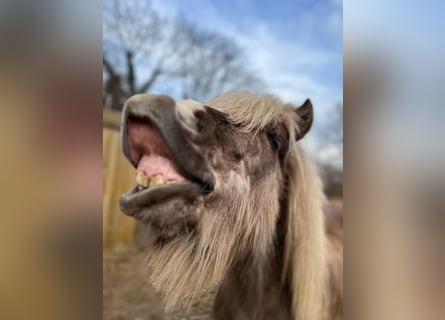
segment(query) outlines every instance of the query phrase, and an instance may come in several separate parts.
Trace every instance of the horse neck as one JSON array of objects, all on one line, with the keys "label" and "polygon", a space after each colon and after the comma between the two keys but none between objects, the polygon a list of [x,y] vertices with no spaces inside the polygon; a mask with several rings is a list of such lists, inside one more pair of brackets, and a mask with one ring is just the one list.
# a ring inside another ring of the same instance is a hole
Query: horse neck
[{"label": "horse neck", "polygon": [[291,319],[291,300],[288,285],[282,283],[282,270],[284,234],[281,231],[282,222],[278,221],[274,246],[269,251],[267,255],[262,255],[256,254],[253,250],[236,259],[225,277],[217,293],[214,306],[214,312],[216,319],[286,319]]}]

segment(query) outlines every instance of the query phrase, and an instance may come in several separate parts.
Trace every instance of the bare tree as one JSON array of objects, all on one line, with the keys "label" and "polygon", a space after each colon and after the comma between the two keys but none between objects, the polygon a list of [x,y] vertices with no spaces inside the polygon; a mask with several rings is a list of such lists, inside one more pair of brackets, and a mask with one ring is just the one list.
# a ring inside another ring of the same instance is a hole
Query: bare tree
[{"label": "bare tree", "polygon": [[193,98],[204,101],[218,94],[232,90],[248,89],[253,90],[261,88],[264,84],[253,73],[246,69],[246,62],[243,58],[242,50],[234,40],[218,33],[201,30],[194,25],[184,20],[179,19],[175,22],[177,30],[181,30],[185,51],[179,63],[179,67],[181,78],[182,98]]},{"label": "bare tree", "polygon": [[193,24],[179,17],[172,19],[162,17],[153,7],[151,1],[135,0],[122,1],[118,0],[104,0],[103,4],[104,20],[103,66],[104,74],[104,105],[116,109],[121,109],[125,100],[133,94],[149,92],[154,85],[160,83],[172,85],[184,97],[205,100],[217,94],[234,89],[255,89],[261,86],[261,81],[245,68],[246,63],[242,58],[242,51],[234,40],[215,32],[202,31]]},{"label": "bare tree", "polygon": [[[155,55],[166,42],[165,32],[160,29],[167,22],[153,9],[151,1],[131,0],[127,1],[113,0],[104,0],[103,17],[104,47],[103,56],[105,101],[108,99],[110,108],[121,109],[125,99],[132,95],[149,90],[163,72],[163,66],[169,55]],[[144,77],[138,70],[141,64],[145,64]]]}]

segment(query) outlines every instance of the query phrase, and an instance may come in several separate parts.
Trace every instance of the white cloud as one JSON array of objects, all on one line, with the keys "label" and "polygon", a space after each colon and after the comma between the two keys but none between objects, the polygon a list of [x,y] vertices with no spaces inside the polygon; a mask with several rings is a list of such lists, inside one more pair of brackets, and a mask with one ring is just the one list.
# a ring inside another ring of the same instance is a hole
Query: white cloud
[{"label": "white cloud", "polygon": [[342,100],[342,89],[322,83],[321,79],[317,78],[316,74],[320,74],[323,68],[327,67],[331,64],[335,63],[335,58],[332,53],[314,48],[305,47],[293,41],[280,39],[269,31],[264,25],[258,25],[253,27],[250,33],[241,35],[237,34],[232,35],[238,39],[245,49],[250,63],[260,76],[266,83],[270,92],[289,102],[299,103],[305,99],[310,97],[313,102],[317,115],[322,119],[329,109]]},{"label": "white cloud", "polygon": [[[331,0],[328,11],[322,14],[328,17],[324,20],[317,16],[320,12],[307,12],[300,14],[303,18],[298,24],[298,34],[293,37],[279,33],[279,29],[275,28],[268,21],[260,20],[254,16],[243,13],[236,13],[228,20],[222,16],[211,2],[203,2],[198,6],[193,6],[195,1],[191,0],[190,6],[194,8],[193,12],[187,11],[187,19],[193,20],[203,28],[216,30],[236,39],[244,50],[246,59],[249,65],[266,84],[268,92],[275,94],[284,100],[295,104],[302,103],[304,99],[310,98],[314,104],[316,121],[314,126],[316,130],[323,124],[330,109],[343,100],[343,91],[340,83],[330,83],[324,75],[330,72],[333,66],[343,61],[335,48],[329,50],[329,45],[325,45],[322,38],[318,40],[311,38],[318,34],[326,34],[328,41],[337,40],[341,41],[342,25],[342,0]],[[174,8],[171,2],[160,1],[155,4],[163,13],[172,16],[178,13],[178,7]],[[335,146],[330,146],[320,155],[323,159],[331,157],[336,158],[342,150]],[[311,149],[320,151],[321,143],[313,133],[310,144],[315,145]],[[247,29],[236,21],[241,17],[251,26]],[[334,69],[342,70],[338,66]]]}]

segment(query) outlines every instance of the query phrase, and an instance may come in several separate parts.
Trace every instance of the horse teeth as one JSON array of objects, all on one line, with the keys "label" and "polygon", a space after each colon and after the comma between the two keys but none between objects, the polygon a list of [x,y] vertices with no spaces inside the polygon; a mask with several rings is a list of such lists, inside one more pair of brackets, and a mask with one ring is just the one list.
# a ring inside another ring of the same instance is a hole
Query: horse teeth
[{"label": "horse teeth", "polygon": [[164,184],[164,180],[162,175],[155,175],[157,176],[152,176],[149,182],[149,185],[150,187],[162,184]]},{"label": "horse teeth", "polygon": [[136,176],[136,181],[138,185],[138,186],[143,187],[145,188],[149,186],[149,179],[145,174],[144,172],[140,171],[139,171]]},{"label": "horse teeth", "polygon": [[157,175],[150,177],[147,176],[143,171],[139,171],[136,176],[136,181],[138,186],[138,190],[142,190],[142,189],[158,185],[164,184],[164,180],[162,175]]}]

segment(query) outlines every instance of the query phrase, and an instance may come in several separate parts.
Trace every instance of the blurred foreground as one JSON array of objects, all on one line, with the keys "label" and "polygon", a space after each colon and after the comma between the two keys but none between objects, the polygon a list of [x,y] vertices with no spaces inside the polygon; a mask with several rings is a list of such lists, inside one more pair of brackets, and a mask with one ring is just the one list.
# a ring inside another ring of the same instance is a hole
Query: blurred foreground
[{"label": "blurred foreground", "polygon": [[[0,144],[1,148],[0,169],[0,319],[100,319],[102,314],[101,239],[102,226],[101,205],[102,185],[101,150],[101,78],[100,23],[94,28],[94,19],[100,19],[100,5],[91,2],[80,26],[74,17],[83,11],[65,1],[44,1],[33,3],[23,1],[3,1],[0,19],[0,97]],[[86,37],[85,28],[90,29]]]}]

